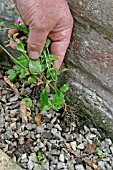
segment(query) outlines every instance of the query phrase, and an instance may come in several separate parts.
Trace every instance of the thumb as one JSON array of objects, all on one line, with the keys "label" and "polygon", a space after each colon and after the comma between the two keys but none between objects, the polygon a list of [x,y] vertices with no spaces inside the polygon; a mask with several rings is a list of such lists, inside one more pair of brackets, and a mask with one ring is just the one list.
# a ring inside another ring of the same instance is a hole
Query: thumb
[{"label": "thumb", "polygon": [[47,36],[47,32],[45,32],[41,30],[37,31],[38,30],[33,27],[30,27],[30,33],[29,35],[27,48],[29,57],[32,59],[38,59],[41,54],[44,47],[44,45],[46,41]]}]

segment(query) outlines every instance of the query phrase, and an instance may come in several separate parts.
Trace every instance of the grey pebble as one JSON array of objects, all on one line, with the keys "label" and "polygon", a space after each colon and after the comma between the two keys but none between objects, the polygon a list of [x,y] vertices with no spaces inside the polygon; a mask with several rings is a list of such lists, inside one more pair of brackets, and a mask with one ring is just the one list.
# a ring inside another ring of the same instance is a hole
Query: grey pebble
[{"label": "grey pebble", "polygon": [[4,124],[5,123],[5,119],[3,115],[0,115],[0,124]]},{"label": "grey pebble", "polygon": [[49,170],[49,166],[50,168],[49,163],[48,161],[44,163],[43,168],[45,170]]},{"label": "grey pebble", "polygon": [[36,153],[31,153],[29,157],[29,160],[33,162],[37,162],[37,158]]},{"label": "grey pebble", "polygon": [[76,141],[74,141],[70,143],[71,146],[74,151],[76,151],[77,144]]},{"label": "grey pebble", "polygon": [[41,165],[35,163],[34,166],[33,170],[43,170]]},{"label": "grey pebble", "polygon": [[33,162],[29,160],[27,166],[28,164],[28,170],[32,170],[34,166]]},{"label": "grey pebble", "polygon": [[15,109],[10,111],[10,115],[11,117],[15,117],[18,113],[18,109]]},{"label": "grey pebble", "polygon": [[16,93],[16,95],[10,98],[9,97],[9,102],[13,102],[18,100],[19,96],[20,95]]},{"label": "grey pebble", "polygon": [[23,159],[27,159],[27,153],[24,154],[23,153],[21,158]]},{"label": "grey pebble", "polygon": [[59,157],[60,162],[64,162],[65,158],[64,159],[64,154],[61,153]]},{"label": "grey pebble", "polygon": [[78,145],[77,148],[81,150],[83,150],[85,147],[84,143],[82,143]]},{"label": "grey pebble", "polygon": [[78,164],[79,165],[75,165],[75,170],[85,170],[83,166]]},{"label": "grey pebble", "polygon": [[57,168],[59,170],[60,169],[64,169],[65,167],[65,163],[59,162],[58,161]]},{"label": "grey pebble", "polygon": [[105,168],[105,164],[104,161],[99,161],[98,164],[102,170],[103,170],[107,169]]},{"label": "grey pebble", "polygon": [[110,149],[113,156],[113,146],[110,147]]}]

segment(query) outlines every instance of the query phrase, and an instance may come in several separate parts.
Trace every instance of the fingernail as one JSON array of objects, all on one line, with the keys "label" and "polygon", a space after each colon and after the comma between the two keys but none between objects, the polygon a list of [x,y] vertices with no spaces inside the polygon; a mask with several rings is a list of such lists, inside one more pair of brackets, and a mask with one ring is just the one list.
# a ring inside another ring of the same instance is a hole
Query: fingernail
[{"label": "fingernail", "polygon": [[34,51],[30,51],[29,53],[29,57],[32,59],[38,59],[40,55],[38,52]]}]

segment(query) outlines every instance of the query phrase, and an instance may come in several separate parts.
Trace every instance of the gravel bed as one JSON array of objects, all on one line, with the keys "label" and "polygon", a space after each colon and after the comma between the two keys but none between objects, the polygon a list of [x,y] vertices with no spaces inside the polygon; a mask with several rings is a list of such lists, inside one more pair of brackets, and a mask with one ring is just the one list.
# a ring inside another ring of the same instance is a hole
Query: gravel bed
[{"label": "gravel bed", "polygon": [[[66,149],[65,143],[69,143],[72,148],[75,151],[82,157],[86,159],[94,160],[96,164],[100,166],[102,170],[113,170],[113,142],[109,139],[102,140],[101,135],[95,127],[88,128],[87,125],[80,126],[77,116],[76,118],[76,113],[72,112],[68,113],[59,112],[55,112],[51,109],[49,112],[43,111],[40,113],[44,115],[43,122],[42,126],[37,126],[35,122],[35,117],[40,111],[40,107],[38,89],[40,87],[36,87],[36,84],[30,84],[27,82],[15,83],[21,93],[21,95],[16,94],[4,81],[1,77],[0,82],[0,148],[12,158],[16,162],[25,169],[30,170],[83,170],[91,170],[93,169],[84,163],[83,163],[81,159],[76,157]],[[19,116],[18,110],[19,106],[19,102],[22,98],[28,96],[30,96],[33,100],[32,114],[27,124],[23,124]],[[92,146],[93,143],[95,143],[95,148],[88,149],[88,146]],[[39,159],[39,153],[43,154],[40,161]],[[91,150],[94,149],[94,152]]]}]

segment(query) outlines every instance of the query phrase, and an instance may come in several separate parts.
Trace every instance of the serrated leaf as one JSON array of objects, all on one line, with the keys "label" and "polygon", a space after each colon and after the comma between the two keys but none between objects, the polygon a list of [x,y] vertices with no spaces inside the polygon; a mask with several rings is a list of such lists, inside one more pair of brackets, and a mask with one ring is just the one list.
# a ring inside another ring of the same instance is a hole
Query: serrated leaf
[{"label": "serrated leaf", "polygon": [[9,76],[9,79],[14,80],[15,79],[17,75],[15,71],[16,70],[10,69],[10,71],[9,69],[7,73],[9,74],[8,78]]},{"label": "serrated leaf", "polygon": [[70,86],[69,84],[64,84],[60,89],[60,91],[64,93],[69,90]]},{"label": "serrated leaf", "polygon": [[23,98],[22,101],[25,101],[30,108],[31,108],[33,104],[32,105],[32,101],[31,98],[25,97],[27,98]]},{"label": "serrated leaf", "polygon": [[30,60],[29,63],[29,69],[32,74],[36,75],[40,75],[42,73],[42,69],[41,64],[39,60]]},{"label": "serrated leaf", "polygon": [[4,25],[4,22],[0,22],[0,27]]},{"label": "serrated leaf", "polygon": [[31,83],[37,82],[37,80],[34,76],[31,76],[28,78],[28,82]]},{"label": "serrated leaf", "polygon": [[51,102],[48,98],[48,95],[45,88],[42,89],[41,98],[41,109],[44,110],[48,110],[52,107],[52,103]]}]

